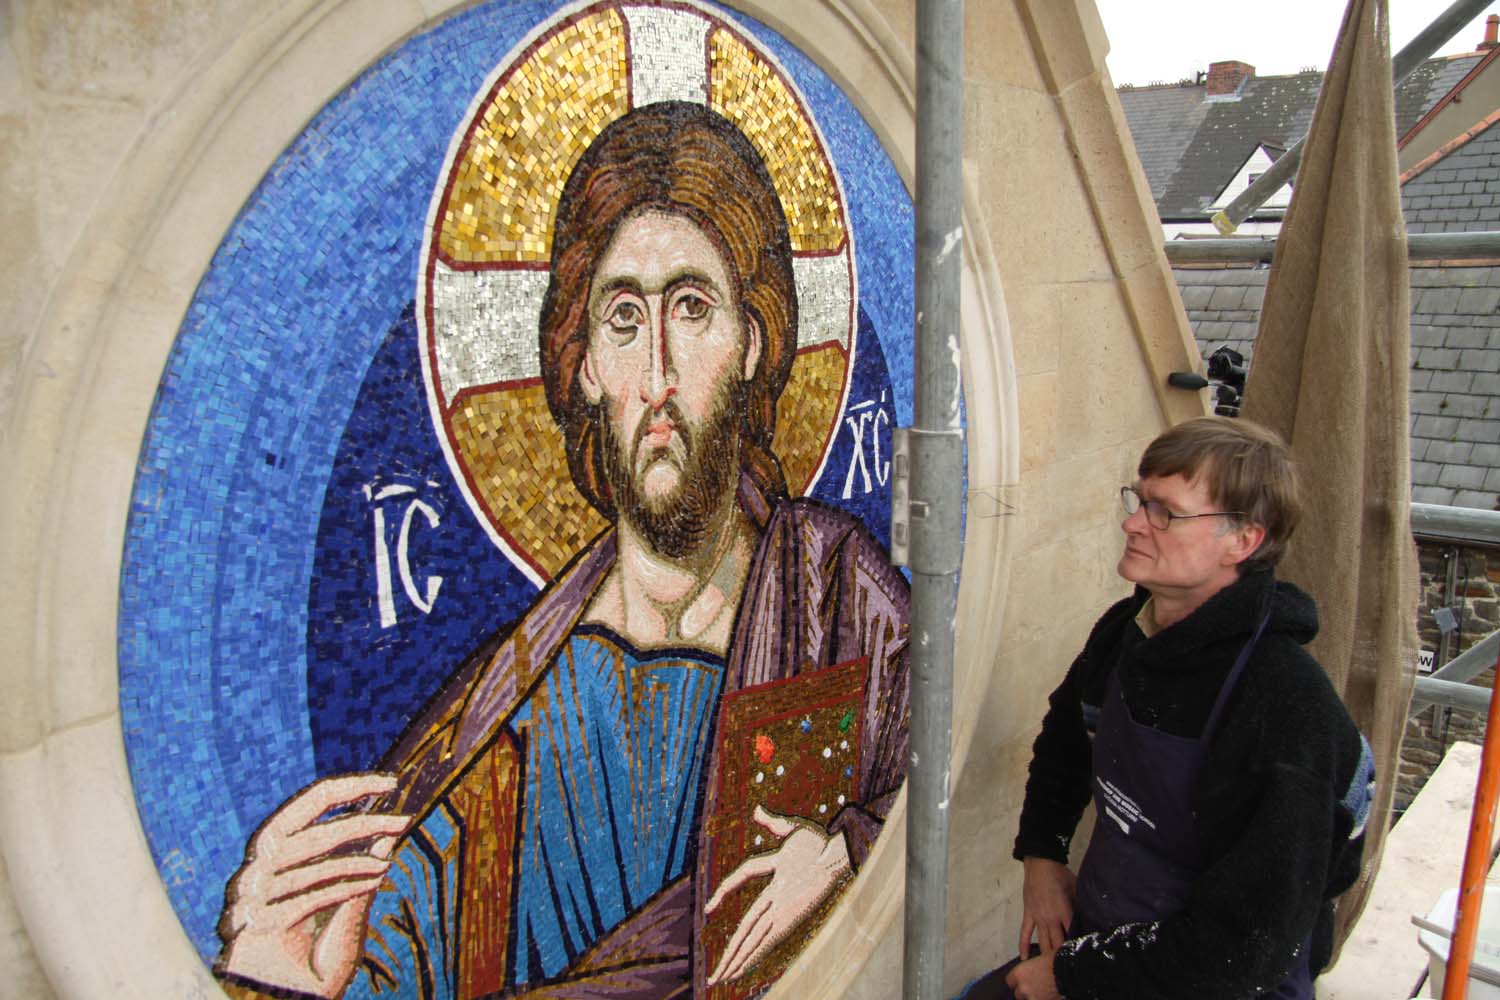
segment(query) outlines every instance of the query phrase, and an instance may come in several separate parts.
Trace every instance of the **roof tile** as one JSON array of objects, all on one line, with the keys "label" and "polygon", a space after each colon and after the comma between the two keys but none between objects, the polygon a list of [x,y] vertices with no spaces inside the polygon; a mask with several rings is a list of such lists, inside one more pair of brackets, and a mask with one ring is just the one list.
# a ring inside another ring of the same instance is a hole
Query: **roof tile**
[{"label": "roof tile", "polygon": [[1438,478],[1438,485],[1458,489],[1469,489],[1478,490],[1484,488],[1485,472],[1483,470],[1465,465],[1447,465],[1442,468]]},{"label": "roof tile", "polygon": [[1444,314],[1451,313],[1456,309],[1461,292],[1455,288],[1428,288],[1421,291],[1415,298],[1414,309],[1424,314]]},{"label": "roof tile", "polygon": [[1191,284],[1180,289],[1184,307],[1190,313],[1196,310],[1202,310],[1207,308],[1215,289],[1209,286],[1198,284]]},{"label": "roof tile", "polygon": [[[1425,458],[1428,462],[1448,464],[1465,464],[1471,461],[1471,455],[1474,445],[1470,442],[1430,440],[1426,450]],[[1444,485],[1456,485],[1450,483]]]},{"label": "roof tile", "polygon": [[1495,510],[1500,503],[1500,494],[1470,490],[1458,490],[1454,494],[1450,504],[1454,506],[1467,507],[1476,509]]},{"label": "roof tile", "polygon": [[1443,396],[1440,406],[1444,415],[1462,418],[1478,418],[1486,416],[1488,412],[1489,400],[1482,396],[1472,395],[1451,394]]},{"label": "roof tile", "polygon": [[[1452,392],[1469,392],[1476,376],[1472,372],[1460,371],[1430,371],[1428,385],[1433,391]],[[1413,371],[1412,376],[1416,376],[1419,372]]]},{"label": "roof tile", "polygon": [[1413,502],[1442,505],[1451,505],[1454,499],[1455,490],[1426,485],[1420,485],[1414,484],[1412,498]]},{"label": "roof tile", "polygon": [[[1413,327],[1411,331],[1412,343],[1418,344],[1418,330],[1433,330],[1439,333],[1443,341],[1442,345],[1452,349],[1488,349],[1491,332],[1483,328],[1465,327]],[[1424,343],[1421,346],[1438,346]]]},{"label": "roof tile", "polygon": [[[1426,438],[1447,439],[1458,433],[1459,423],[1458,419],[1436,416],[1422,415],[1415,418],[1413,433]],[[1471,438],[1467,440],[1484,440],[1483,438]]]},{"label": "roof tile", "polygon": [[1500,445],[1484,444],[1475,444],[1470,459],[1470,463],[1488,468],[1500,467]]},{"label": "roof tile", "polygon": [[1477,372],[1500,372],[1500,352],[1486,350],[1465,350],[1460,352],[1459,367]]},{"label": "roof tile", "polygon": [[1419,353],[1417,361],[1422,368],[1442,370],[1449,370],[1459,367],[1460,351],[1438,348],[1422,348]]},{"label": "roof tile", "polygon": [[1474,418],[1466,418],[1458,421],[1456,432],[1457,437],[1461,440],[1488,443],[1500,443],[1500,419]]},{"label": "roof tile", "polygon": [[1469,315],[1483,315],[1495,313],[1500,304],[1500,288],[1472,288],[1461,291],[1457,312]]}]

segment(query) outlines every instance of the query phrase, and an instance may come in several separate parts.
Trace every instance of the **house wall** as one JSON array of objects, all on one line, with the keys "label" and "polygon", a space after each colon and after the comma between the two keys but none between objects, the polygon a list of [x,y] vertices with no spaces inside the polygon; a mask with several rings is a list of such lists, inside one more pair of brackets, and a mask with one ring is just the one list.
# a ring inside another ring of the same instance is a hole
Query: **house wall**
[{"label": "house wall", "polygon": [[[1443,607],[1454,609],[1460,624],[1450,640],[1449,658],[1455,657],[1500,628],[1500,550],[1423,541],[1418,544],[1422,589],[1418,612],[1418,629],[1423,650],[1439,651],[1442,637],[1432,612]],[[1394,809],[1404,810],[1423,786],[1448,749],[1456,740],[1483,744],[1486,725],[1484,713],[1429,707],[1407,721]],[[1478,674],[1470,683],[1486,688],[1494,686],[1493,667]],[[1450,559],[1454,561],[1455,586],[1450,593],[1447,582]]]},{"label": "house wall", "polygon": [[1500,207],[1496,198],[1500,172],[1500,130],[1493,125],[1497,112],[1492,112],[1473,126],[1472,133],[1462,144],[1409,178],[1402,185],[1403,212],[1409,233],[1491,232],[1500,222]]},{"label": "house wall", "polygon": [[1462,92],[1457,100],[1451,101],[1437,111],[1409,141],[1398,150],[1398,170],[1405,172],[1471,127],[1483,113],[1476,114],[1475,109],[1493,109],[1500,106],[1500,60],[1492,60],[1483,66],[1478,75]]},{"label": "house wall", "polygon": [[[10,474],[0,490],[5,580],[0,620],[0,843],[7,879],[0,896],[5,986],[15,996],[214,996],[217,988],[171,891],[206,876],[193,852],[153,856],[148,826],[173,793],[139,794],[143,772],[198,787],[221,781],[218,744],[162,742],[157,760],[127,755],[130,679],[120,673],[123,625],[151,618],[152,583],[169,590],[201,569],[187,562],[122,583],[131,515],[152,509],[155,495],[137,493],[154,405],[205,389],[194,369],[163,380],[214,262],[250,243],[224,242],[253,200],[288,178],[273,169],[313,121],[373,65],[449,17],[485,8],[436,0],[290,0],[277,4],[187,0],[173,5],[22,0],[0,8],[0,125],[7,143],[1,273],[7,341],[0,341],[0,445]],[[1189,366],[1194,350],[1163,255],[1144,179],[1130,152],[1119,103],[1103,71],[1104,31],[1090,2],[1003,2],[969,5],[966,48],[963,356],[968,425],[967,534],[958,627],[948,959],[951,987],[1002,960],[1019,924],[1019,867],[1007,858],[1025,761],[1045,701],[1098,612],[1125,590],[1112,571],[1118,549],[1114,494],[1146,442],[1168,424],[1203,411],[1200,398],[1164,390],[1164,373]],[[914,6],[901,0],[740,0],[730,9],[779,33],[829,79],[862,117],[909,191],[913,174]],[[904,809],[898,805],[867,864],[773,995],[885,997],[899,994]],[[282,419],[272,391],[288,375],[251,340],[232,345],[264,382],[265,420]],[[308,718],[267,716],[257,734],[275,742],[313,725]],[[379,232],[385,208],[377,197],[352,216],[354,234]],[[300,612],[305,595],[281,595],[246,613]],[[189,417],[210,434],[220,416],[211,391]],[[442,77],[391,88],[393,101],[420,100]],[[230,803],[246,833],[269,805]],[[358,271],[307,279],[344,287]],[[293,248],[319,276],[316,247]],[[245,656],[261,652],[247,620]],[[209,599],[197,611],[208,618],[227,605]],[[399,142],[369,156],[408,155]],[[315,356],[282,366],[318,370]],[[169,694],[170,662],[154,691]],[[192,622],[169,623],[195,642]],[[215,509],[207,485],[198,504]]]}]

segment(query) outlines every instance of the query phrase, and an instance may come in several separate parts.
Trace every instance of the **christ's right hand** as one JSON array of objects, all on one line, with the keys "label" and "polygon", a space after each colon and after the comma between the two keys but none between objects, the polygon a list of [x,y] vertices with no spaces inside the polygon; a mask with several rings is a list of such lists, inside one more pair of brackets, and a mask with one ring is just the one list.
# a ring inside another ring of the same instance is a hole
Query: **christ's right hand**
[{"label": "christ's right hand", "polygon": [[323,820],[326,813],[392,792],[397,782],[389,775],[366,773],[324,779],[296,794],[267,819],[247,844],[245,861],[228,885],[218,931],[225,944],[218,963],[220,970],[255,982],[323,997],[339,997],[351,978],[361,950],[365,922],[372,899],[389,869],[396,842],[412,822],[408,816],[352,812]]}]

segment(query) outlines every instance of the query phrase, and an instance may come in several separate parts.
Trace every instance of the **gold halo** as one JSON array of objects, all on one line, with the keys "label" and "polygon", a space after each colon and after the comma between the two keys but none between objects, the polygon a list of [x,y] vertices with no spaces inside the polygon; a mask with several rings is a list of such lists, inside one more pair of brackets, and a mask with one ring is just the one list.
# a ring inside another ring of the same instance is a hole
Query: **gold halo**
[{"label": "gold halo", "polygon": [[[835,292],[824,330],[802,338],[778,409],[774,447],[793,495],[804,492],[822,471],[848,390],[853,352],[856,291],[843,195],[820,136],[798,93],[773,58],[721,14],[691,1],[659,7],[605,0],[566,8],[541,25],[494,70],[454,137],[434,199],[422,252],[418,300],[424,374],[434,426],[467,500],[498,546],[539,585],[549,580],[607,524],[571,482],[561,432],[551,419],[537,367],[537,317],[550,259],[552,224],[560,193],[577,159],[610,123],[638,105],[686,91],[742,129],[765,162],[789,223],[794,262]],[[702,39],[698,48],[652,43],[664,30]],[[702,52],[703,66],[681,58],[682,51]],[[799,276],[799,303],[806,306]]]}]

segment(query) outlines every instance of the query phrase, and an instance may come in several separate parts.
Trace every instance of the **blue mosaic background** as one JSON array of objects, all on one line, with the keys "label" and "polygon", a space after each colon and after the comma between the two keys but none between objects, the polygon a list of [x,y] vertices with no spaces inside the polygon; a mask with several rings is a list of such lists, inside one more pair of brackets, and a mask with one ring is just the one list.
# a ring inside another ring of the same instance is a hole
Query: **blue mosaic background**
[{"label": "blue mosaic background", "polygon": [[[320,775],[369,766],[464,653],[530,603],[536,591],[490,542],[459,496],[431,426],[417,362],[413,302],[423,224],[451,136],[488,73],[531,28],[565,3],[510,0],[474,7],[403,43],[333,99],[279,159],[237,217],[201,281],[165,368],[143,446],[128,526],[121,586],[119,661],[125,744],[140,813],[155,860],[182,922],[207,961],[219,950],[215,928],[226,881],[239,865],[249,833],[285,798]],[[843,181],[854,233],[860,295],[858,345],[847,419],[861,421],[871,492],[857,468],[845,499],[856,436],[845,422],[813,496],[857,513],[885,541],[890,495],[876,475],[874,439],[888,462],[890,427],[911,423],[913,239],[911,200],[878,141],[840,90],[807,58],[769,29],[738,14],[729,15],[778,56],[808,100]],[[402,516],[417,499],[439,520],[434,528],[420,512],[412,520],[409,557],[419,591],[429,575],[443,578],[430,615],[410,603],[394,579],[396,625],[381,629],[375,593],[375,510],[380,508],[392,561]],[[377,504],[367,498],[392,485],[412,490]]]}]

